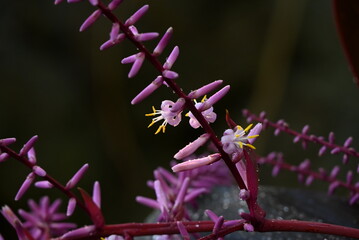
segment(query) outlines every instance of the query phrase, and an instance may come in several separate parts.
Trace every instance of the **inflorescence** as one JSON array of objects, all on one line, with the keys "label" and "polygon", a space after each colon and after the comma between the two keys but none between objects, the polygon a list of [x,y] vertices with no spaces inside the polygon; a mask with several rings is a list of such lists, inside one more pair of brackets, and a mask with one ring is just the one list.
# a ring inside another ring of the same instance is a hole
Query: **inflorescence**
[{"label": "inflorescence", "polygon": [[[319,152],[320,157],[328,150],[333,154],[343,154],[343,162],[348,163],[349,156],[359,158],[359,153],[350,147],[353,138],[348,138],[342,146],[335,144],[334,134],[330,134],[328,140],[323,137],[308,135],[309,127],[305,126],[301,132],[292,131],[284,121],[270,122],[262,112],[258,117],[247,110],[243,111],[244,116],[248,118],[249,122],[256,121],[254,128],[252,123],[244,129],[232,119],[227,111],[226,116],[227,128],[219,139],[211,126],[217,120],[217,115],[214,111],[214,105],[230,91],[230,85],[225,86],[217,91],[223,81],[217,80],[186,94],[178,85],[179,74],[172,69],[179,55],[179,47],[175,46],[162,65],[160,58],[173,35],[173,27],[168,28],[152,51],[145,47],[144,42],[156,39],[160,34],[153,32],[140,32],[135,25],[149,10],[149,5],[144,5],[122,23],[113,12],[124,0],[112,0],[107,5],[99,0],[88,0],[96,9],[84,22],[80,28],[81,32],[89,28],[102,16],[106,17],[111,23],[109,39],[100,46],[100,50],[110,49],[127,39],[136,47],[136,53],[122,59],[121,63],[131,65],[127,78],[135,78],[146,59],[158,72],[158,76],[137,95],[132,99],[131,104],[139,104],[163,85],[170,88],[177,96],[176,100],[163,100],[159,110],[152,106],[152,112],[145,115],[153,118],[148,127],[160,123],[155,133],[165,132],[167,125],[178,126],[182,120],[182,113],[189,118],[189,125],[196,129],[202,129],[204,133],[178,151],[174,156],[174,160],[171,164],[172,173],[164,168],[159,168],[154,171],[154,179],[146,184],[155,191],[155,199],[139,196],[135,200],[158,211],[157,223],[130,223],[110,225],[106,223],[101,210],[101,194],[99,181],[94,183],[92,197],[84,189],[78,188],[81,198],[76,195],[74,190],[89,168],[88,164],[83,165],[65,184],[59,182],[45,171],[37,162],[34,146],[39,137],[33,136],[18,153],[9,147],[16,139],[10,138],[0,139],[0,163],[12,157],[27,167],[30,171],[15,197],[16,201],[21,200],[31,186],[44,189],[55,188],[64,193],[68,199],[66,213],[59,213],[60,199],[51,203],[48,197],[41,198],[39,203],[29,199],[30,211],[18,210],[22,220],[7,206],[2,207],[1,213],[15,229],[19,239],[23,240],[44,239],[106,239],[110,240],[131,239],[137,236],[152,235],[159,239],[198,238],[200,232],[212,232],[200,239],[222,239],[227,235],[236,231],[296,231],[327,233],[350,237],[359,238],[359,230],[335,225],[311,222],[266,219],[266,212],[257,204],[258,186],[257,163],[273,165],[273,176],[277,175],[282,168],[297,173],[300,180],[304,180],[307,186],[317,179],[329,182],[329,194],[333,193],[336,188],[345,186],[350,192],[350,205],[359,201],[359,182],[354,183],[354,177],[359,171],[347,173],[345,182],[338,180],[339,167],[335,166],[329,174],[320,168],[317,172],[310,170],[310,161],[306,160],[297,166],[285,163],[282,153],[272,153],[264,157],[256,156],[254,142],[262,131],[270,127],[275,128],[275,135],[284,132],[294,136],[294,142],[301,142],[304,148],[310,141],[321,145]],[[216,186],[233,184],[233,179],[239,188],[238,201],[246,201],[249,211],[238,214],[238,219],[226,220],[209,209],[204,211],[210,220],[192,221],[190,208],[197,206],[196,198],[211,191]],[[62,222],[73,214],[77,207],[84,209],[92,224],[78,228],[74,223]],[[210,146],[207,153],[198,150],[206,145]],[[81,0],[68,0],[69,3],[83,2]],[[55,4],[60,4],[64,0],[55,0]]]}]

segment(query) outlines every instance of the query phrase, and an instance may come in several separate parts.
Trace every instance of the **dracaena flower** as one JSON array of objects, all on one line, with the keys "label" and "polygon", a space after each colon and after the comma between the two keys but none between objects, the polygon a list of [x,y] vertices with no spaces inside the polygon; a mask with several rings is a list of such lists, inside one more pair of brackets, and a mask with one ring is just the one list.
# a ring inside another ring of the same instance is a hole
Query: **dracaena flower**
[{"label": "dracaena flower", "polygon": [[[203,116],[206,120],[208,123],[212,123],[216,120],[217,116],[217,115],[214,111],[213,113],[213,108],[211,105],[211,107],[201,112]],[[201,125],[196,118],[192,113],[192,111],[185,115],[188,116],[190,118],[189,122],[191,126],[192,127],[196,129],[200,127]],[[201,107],[207,99],[205,95],[204,98],[198,104],[196,101],[195,107],[198,109],[202,108]]]},{"label": "dracaena flower", "polygon": [[257,138],[260,131],[261,131],[262,126],[259,122],[249,133],[247,136],[247,134],[249,130],[252,126],[254,124],[251,124],[247,127],[244,130],[241,126],[237,125],[234,129],[226,129],[221,139],[222,145],[223,143],[223,148],[226,153],[231,154],[237,153],[242,151],[243,147],[246,146],[250,148],[255,149],[255,148],[252,144],[255,138]]},{"label": "dracaena flower", "polygon": [[174,102],[169,100],[166,100],[162,102],[161,106],[161,110],[157,110],[153,107],[152,106],[153,112],[145,115],[146,116],[157,116],[152,119],[152,121],[148,127],[150,127],[156,123],[157,122],[163,120],[162,124],[160,125],[155,133],[156,134],[158,134],[161,130],[164,134],[166,127],[167,123],[168,124],[172,126],[176,126],[180,123],[181,119],[181,117],[182,109],[177,109],[179,110],[173,111],[172,109],[175,104]]}]

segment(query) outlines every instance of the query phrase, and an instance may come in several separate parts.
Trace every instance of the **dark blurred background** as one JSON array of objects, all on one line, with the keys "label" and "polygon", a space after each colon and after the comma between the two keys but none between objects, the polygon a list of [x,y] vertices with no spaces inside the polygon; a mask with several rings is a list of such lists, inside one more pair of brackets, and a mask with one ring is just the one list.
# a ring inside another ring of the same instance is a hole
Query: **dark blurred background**
[{"label": "dark blurred background", "polygon": [[[166,133],[153,136],[157,126],[146,129],[151,120],[143,115],[151,111],[152,104],[158,108],[163,99],[177,100],[168,88],[162,88],[141,104],[134,106],[130,104],[131,99],[151,81],[158,73],[146,62],[136,78],[127,79],[128,66],[120,65],[121,58],[135,53],[135,48],[127,42],[104,52],[99,51],[99,46],[107,39],[111,24],[104,18],[84,33],[77,32],[82,22],[93,10],[89,3],[52,5],[52,1],[5,1],[0,10],[0,55],[1,88],[0,137],[16,137],[18,141],[13,148],[18,149],[34,134],[40,135],[36,147],[39,164],[64,184],[84,163],[90,163],[90,169],[79,185],[91,192],[93,182],[98,179],[102,185],[103,209],[108,223],[116,223],[142,220],[151,211],[133,201],[136,195],[154,196],[146,186],[146,180],[152,179],[152,171],[159,165],[167,167],[175,152],[202,132],[190,128],[185,121],[176,128],[168,127]],[[116,13],[123,20],[144,4],[150,3],[150,11],[137,25],[139,31],[156,31],[163,34],[170,25],[174,28],[174,37],[162,60],[176,44],[180,46],[180,56],[173,69],[180,73],[179,83],[185,91],[189,91],[211,81],[222,79],[232,87],[229,95],[214,107],[219,116],[213,127],[220,136],[225,128],[224,113],[227,108],[235,120],[246,125],[241,115],[242,108],[249,108],[256,113],[265,110],[272,121],[283,118],[295,129],[299,130],[306,124],[311,125],[311,133],[325,136],[331,131],[335,131],[337,140],[340,144],[349,136],[359,136],[358,90],[350,73],[339,43],[332,14],[331,0],[279,0],[255,1],[232,0],[222,1],[178,1],[168,0],[146,1],[124,1]],[[258,154],[266,154],[272,151],[283,151],[287,160],[297,163],[306,158],[312,159],[316,168],[320,165],[330,167],[341,162],[338,156],[317,157],[318,146],[312,146],[306,151],[302,151],[299,145],[292,145],[290,136],[273,137],[272,131],[266,131],[256,143]],[[39,199],[42,194],[49,194],[52,200],[63,196],[55,190],[40,190],[32,188],[20,202],[14,204],[13,199],[28,171],[16,161],[10,160],[0,165],[0,204],[27,209],[25,198]],[[263,184],[280,184],[298,188],[294,174],[284,174],[274,179],[270,177],[271,169],[263,167],[261,172]],[[82,224],[88,223],[79,209],[76,215]],[[325,184],[315,183],[313,187],[326,191]],[[356,168],[357,164],[354,159],[348,166]],[[155,42],[145,43],[151,50]],[[4,227],[0,227],[0,232],[5,232]],[[354,140],[354,147],[359,145]]]}]

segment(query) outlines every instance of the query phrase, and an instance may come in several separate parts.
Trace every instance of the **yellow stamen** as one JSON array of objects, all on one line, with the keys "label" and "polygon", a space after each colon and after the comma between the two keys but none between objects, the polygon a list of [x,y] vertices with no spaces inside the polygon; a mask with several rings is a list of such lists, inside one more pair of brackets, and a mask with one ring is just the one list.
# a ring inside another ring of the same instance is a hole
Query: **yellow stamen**
[{"label": "yellow stamen", "polygon": [[187,117],[189,117],[189,113],[191,112],[189,112],[184,115]]},{"label": "yellow stamen", "polygon": [[201,101],[202,103],[206,101],[207,99],[207,95],[205,95],[202,99]]},{"label": "yellow stamen", "polygon": [[239,125],[237,125],[237,130],[243,130],[243,128]]},{"label": "yellow stamen", "polygon": [[155,133],[156,136],[161,130],[163,126],[164,125],[160,125]]},{"label": "yellow stamen", "polygon": [[243,130],[246,132],[251,128],[253,124],[249,124],[251,125],[247,126],[247,128]]},{"label": "yellow stamen", "polygon": [[243,143],[239,141],[238,143],[241,149],[242,147],[243,149]]},{"label": "yellow stamen", "polygon": [[257,149],[253,146],[254,145],[248,144],[245,145],[253,149]]},{"label": "yellow stamen", "polygon": [[246,137],[249,139],[258,137],[260,135],[253,135],[251,136]]},{"label": "yellow stamen", "polygon": [[145,114],[145,116],[153,116],[157,114],[156,112],[156,108],[155,110],[154,106],[152,106],[153,113]]},{"label": "yellow stamen", "polygon": [[148,126],[148,128],[152,126],[156,121],[152,121]]}]

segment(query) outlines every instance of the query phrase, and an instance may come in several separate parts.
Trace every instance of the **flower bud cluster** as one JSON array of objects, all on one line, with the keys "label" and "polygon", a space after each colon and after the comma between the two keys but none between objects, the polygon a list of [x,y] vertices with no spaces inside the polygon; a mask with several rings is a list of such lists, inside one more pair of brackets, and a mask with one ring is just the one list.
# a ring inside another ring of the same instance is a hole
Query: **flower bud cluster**
[{"label": "flower bud cluster", "polygon": [[[351,170],[347,171],[345,176],[345,180],[340,180],[338,175],[339,175],[341,168],[338,166],[334,166],[328,174],[322,167],[315,171],[311,169],[311,161],[308,159],[306,159],[297,165],[290,164],[284,161],[283,153],[272,152],[266,156],[258,159],[258,164],[269,164],[273,166],[272,171],[272,176],[277,176],[281,169],[297,173],[299,182],[303,183],[308,186],[312,184],[314,180],[318,179],[329,183],[328,190],[328,194],[332,195],[336,189],[340,187],[348,190],[350,194],[349,195],[349,204],[352,205],[359,201],[359,185],[358,174],[359,172],[355,173]],[[357,179],[355,182],[355,174]]]},{"label": "flower bud cluster", "polygon": [[301,142],[304,149],[306,149],[309,142],[315,143],[321,145],[321,146],[318,152],[318,156],[322,156],[329,150],[330,154],[343,154],[342,159],[343,164],[347,164],[350,156],[354,157],[359,158],[359,153],[353,148],[351,146],[353,139],[352,137],[348,137],[344,142],[342,146],[335,143],[335,134],[332,132],[330,132],[327,139],[321,136],[316,136],[312,134],[308,134],[309,130],[309,126],[305,125],[300,132],[290,129],[288,124],[284,120],[280,120],[276,122],[272,122],[266,118],[265,112],[261,112],[258,116],[246,109],[242,111],[243,116],[247,118],[247,122],[255,121],[262,122],[264,130],[269,127],[275,128],[274,135],[276,136],[283,132],[288,134],[294,136],[293,141],[295,143]]}]

